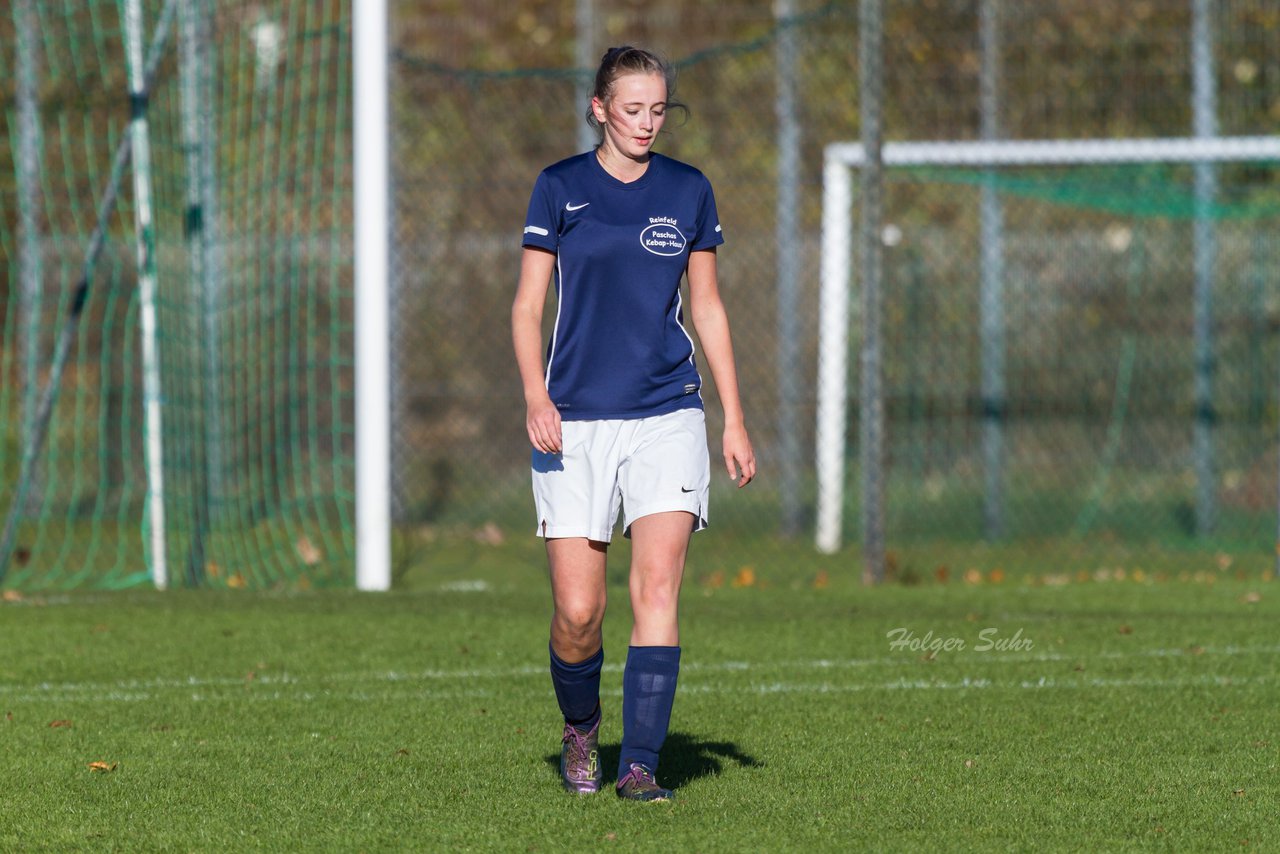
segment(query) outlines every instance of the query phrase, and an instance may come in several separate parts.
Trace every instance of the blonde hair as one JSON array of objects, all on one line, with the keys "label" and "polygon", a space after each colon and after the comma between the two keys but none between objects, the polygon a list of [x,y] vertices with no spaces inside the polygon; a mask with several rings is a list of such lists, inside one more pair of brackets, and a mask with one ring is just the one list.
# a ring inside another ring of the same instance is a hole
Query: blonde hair
[{"label": "blonde hair", "polygon": [[[618,78],[630,74],[657,74],[663,77],[667,90],[667,110],[680,110],[686,119],[689,114],[688,106],[675,100],[676,73],[673,66],[653,52],[629,45],[609,48],[604,54],[596,74],[592,94],[607,109],[613,94],[614,85]],[[586,112],[587,123],[599,134],[603,134],[603,129],[590,105]]]}]

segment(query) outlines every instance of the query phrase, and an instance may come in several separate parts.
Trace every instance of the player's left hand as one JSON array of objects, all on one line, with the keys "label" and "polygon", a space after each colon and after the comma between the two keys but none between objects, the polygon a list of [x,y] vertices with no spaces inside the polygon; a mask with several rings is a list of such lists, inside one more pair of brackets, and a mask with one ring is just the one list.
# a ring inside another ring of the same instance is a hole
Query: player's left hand
[{"label": "player's left hand", "polygon": [[756,462],[753,449],[745,427],[739,426],[726,426],[723,438],[723,450],[726,467],[731,479],[736,480],[739,488],[744,487],[753,480],[756,474]]}]

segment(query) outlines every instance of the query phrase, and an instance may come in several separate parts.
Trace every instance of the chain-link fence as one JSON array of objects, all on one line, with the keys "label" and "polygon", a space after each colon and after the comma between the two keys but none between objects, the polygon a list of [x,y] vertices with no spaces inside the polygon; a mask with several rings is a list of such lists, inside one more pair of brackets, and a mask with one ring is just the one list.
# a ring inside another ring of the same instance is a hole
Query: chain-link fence
[{"label": "chain-link fence", "polygon": [[[1008,172],[889,170],[885,176],[884,357],[889,571],[908,576],[1013,562],[1045,573],[1124,564],[1173,569],[1183,554],[1247,555],[1256,567],[1268,567],[1276,532],[1280,298],[1269,231],[1278,211],[1275,163],[1219,167],[1212,208],[1197,207],[1194,167],[1172,163],[1120,168],[1054,168]],[[716,489],[712,525],[740,549],[705,548],[700,561],[784,563],[792,549],[812,549],[823,148],[860,137],[857,2],[692,4],[658,1],[642,4],[473,4],[467,20],[402,4],[393,13],[396,211],[396,509],[402,522],[433,530],[493,524],[517,537],[531,529],[522,400],[507,341],[508,312],[518,265],[519,227],[533,178],[542,167],[580,149],[584,39],[592,60],[610,44],[633,42],[662,49],[679,67],[678,95],[692,107],[692,119],[663,138],[658,149],[699,166],[715,184],[727,241],[720,254],[722,286],[734,331],[744,398],[763,474],[747,493]],[[1196,109],[1213,116],[1213,135],[1265,135],[1280,117],[1280,16],[1262,2],[1035,3],[1028,0],[891,0],[884,4],[883,116],[885,140],[1170,138],[1205,132]],[[993,328],[983,321],[983,193],[1000,204],[1002,400],[993,414],[983,370]],[[855,564],[859,525],[858,335],[848,357],[853,394],[846,431],[845,556],[833,566]],[[1209,350],[1196,350],[1196,230],[1208,222],[1214,246]],[[1212,479],[1211,517],[1198,503],[1196,424],[1208,431]],[[1197,363],[1213,377],[1209,407],[1196,406]],[[993,473],[989,430],[999,423],[999,468]],[[717,446],[718,410],[709,394],[712,448]],[[793,215],[794,247],[778,226]],[[793,151],[798,173],[790,188],[785,175]],[[1196,88],[1207,68],[1212,89]]]},{"label": "chain-link fence", "polygon": [[[1267,567],[1276,548],[1280,301],[1272,233],[1280,192],[1272,160],[1205,168],[1174,162],[1102,168],[886,169],[882,216],[885,539],[890,572],[908,578],[973,570],[1077,571],[1124,565],[1174,573],[1210,564]],[[812,551],[817,509],[816,425],[825,146],[862,138],[858,1],[750,0],[724,4],[652,0],[476,0],[391,4],[393,232],[393,467],[398,559],[429,562],[452,543],[533,537],[524,410],[508,336],[522,218],[537,171],[584,148],[585,86],[604,48],[624,42],[656,48],[675,62],[690,121],[670,124],[657,150],[699,166],[714,183],[726,238],[719,266],[761,478],[743,493],[716,479],[711,530],[694,541],[700,572],[754,564],[784,575],[796,550]],[[144,0],[148,37],[166,7],[209,16],[192,43],[177,24],[148,105],[155,170],[160,373],[163,391],[170,563],[195,583],[259,584],[346,577],[353,541],[350,201],[350,4],[333,0]],[[4,511],[12,510],[40,390],[56,380],[57,405],[21,507],[8,583],[72,585],[145,582],[142,355],[129,182],[101,231],[105,238],[63,374],[49,368],[60,322],[68,315],[128,114],[122,3],[17,1],[0,20],[0,91],[5,101],[0,178],[1,460]],[[1280,12],[1267,0],[1070,0],[883,0],[882,118],[885,142],[1265,136],[1280,122]],[[844,543],[830,570],[857,572],[860,519],[859,292],[855,290],[846,361],[852,391],[843,435]],[[205,78],[183,79],[203,38]],[[707,396],[713,451],[721,420],[713,388]],[[189,181],[209,167],[204,191]]]}]

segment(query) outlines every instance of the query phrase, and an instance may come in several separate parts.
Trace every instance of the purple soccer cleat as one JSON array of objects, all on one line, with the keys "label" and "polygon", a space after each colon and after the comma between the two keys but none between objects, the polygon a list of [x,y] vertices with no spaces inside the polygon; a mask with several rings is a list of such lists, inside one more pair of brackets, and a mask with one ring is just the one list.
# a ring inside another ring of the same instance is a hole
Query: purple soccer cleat
[{"label": "purple soccer cleat", "polygon": [[602,770],[598,754],[598,740],[599,718],[588,732],[583,733],[571,724],[566,723],[562,740],[563,744],[560,765],[562,784],[567,791],[579,794],[589,794],[598,792],[601,786]]},{"label": "purple soccer cleat", "polygon": [[628,771],[618,782],[616,791],[619,798],[636,801],[651,802],[670,801],[673,797],[673,791],[662,787],[656,782],[652,770],[640,763],[632,763]]}]

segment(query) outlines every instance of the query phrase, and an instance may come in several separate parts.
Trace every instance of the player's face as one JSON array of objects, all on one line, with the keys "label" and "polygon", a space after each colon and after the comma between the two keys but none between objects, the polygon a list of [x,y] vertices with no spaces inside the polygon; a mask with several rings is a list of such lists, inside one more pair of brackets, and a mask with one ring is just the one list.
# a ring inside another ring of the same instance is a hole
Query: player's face
[{"label": "player's face", "polygon": [[646,158],[665,120],[667,89],[663,76],[658,74],[628,74],[615,79],[611,100],[606,108],[598,99],[593,99],[593,110],[605,133],[605,143],[624,156],[634,159]]}]

